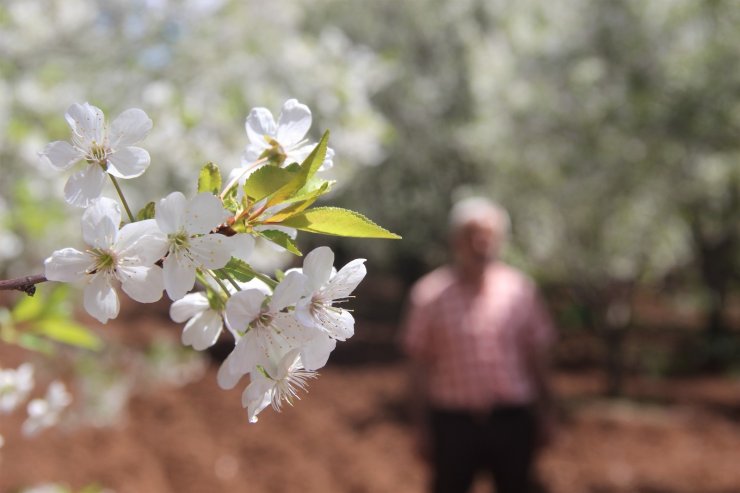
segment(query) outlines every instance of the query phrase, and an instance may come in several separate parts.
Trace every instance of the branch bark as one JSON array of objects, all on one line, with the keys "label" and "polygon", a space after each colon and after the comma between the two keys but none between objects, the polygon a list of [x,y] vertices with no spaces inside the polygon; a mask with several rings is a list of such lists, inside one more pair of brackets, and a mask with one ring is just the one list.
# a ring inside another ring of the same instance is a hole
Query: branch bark
[{"label": "branch bark", "polygon": [[24,292],[30,296],[34,296],[36,289],[36,284],[48,281],[45,276],[40,274],[36,275],[26,276],[24,277],[6,280],[0,280],[0,291],[5,290],[18,290]]}]

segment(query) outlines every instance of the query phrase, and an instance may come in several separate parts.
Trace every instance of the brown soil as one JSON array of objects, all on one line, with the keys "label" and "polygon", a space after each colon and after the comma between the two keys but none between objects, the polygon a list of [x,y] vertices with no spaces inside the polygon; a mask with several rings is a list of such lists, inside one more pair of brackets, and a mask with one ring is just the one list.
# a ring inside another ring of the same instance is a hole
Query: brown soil
[{"label": "brown soil", "polygon": [[[0,453],[0,493],[48,481],[61,482],[75,489],[94,483],[119,493],[236,491],[253,493],[402,492],[424,492],[426,469],[415,455],[404,407],[405,367],[402,361],[359,365],[329,365],[311,385],[310,392],[296,405],[280,414],[265,409],[258,424],[250,425],[240,404],[240,390],[222,391],[215,384],[216,365],[212,365],[201,379],[181,387],[162,386],[135,394],[117,427],[56,428],[30,439],[20,436],[18,413],[0,421],[0,431],[6,442]],[[728,378],[700,378],[678,381],[630,380],[628,390],[631,400],[607,400],[599,397],[602,385],[599,373],[557,374],[556,383],[563,409],[560,429],[553,445],[542,454],[537,468],[545,490],[555,493],[605,492],[680,493],[740,493],[740,380]],[[5,349],[3,366],[14,365],[17,352],[9,357]],[[475,491],[486,491],[481,480]],[[350,359],[340,353],[337,362]]]}]

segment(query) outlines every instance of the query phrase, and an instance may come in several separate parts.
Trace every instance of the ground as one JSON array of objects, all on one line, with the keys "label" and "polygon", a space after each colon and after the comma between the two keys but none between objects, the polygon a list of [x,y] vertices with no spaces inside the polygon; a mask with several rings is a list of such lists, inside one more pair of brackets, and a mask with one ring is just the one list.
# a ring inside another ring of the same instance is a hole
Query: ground
[{"label": "ground", "polygon": [[[182,386],[162,383],[135,391],[116,426],[61,426],[29,439],[21,436],[18,428],[22,417],[18,412],[0,421],[6,445],[0,450],[0,493],[48,481],[61,482],[75,489],[94,483],[116,492],[189,493],[217,491],[331,493],[424,492],[425,464],[415,455],[405,411],[405,363],[397,359],[379,363],[380,358],[355,358],[356,345],[322,371],[301,401],[279,414],[270,409],[263,411],[257,424],[249,424],[240,403],[240,389],[225,392],[217,387],[215,362],[197,380]],[[556,441],[539,457],[538,472],[543,486],[551,493],[740,493],[740,380],[729,377],[697,378],[669,381],[631,378],[626,389],[630,399],[605,399],[600,396],[603,385],[599,371],[558,372],[556,382],[562,410]],[[137,334],[147,328],[137,323],[137,329],[111,327]],[[4,352],[4,365],[18,357]],[[482,478],[475,492],[486,491]],[[155,320],[152,325],[170,325],[164,322]]]}]

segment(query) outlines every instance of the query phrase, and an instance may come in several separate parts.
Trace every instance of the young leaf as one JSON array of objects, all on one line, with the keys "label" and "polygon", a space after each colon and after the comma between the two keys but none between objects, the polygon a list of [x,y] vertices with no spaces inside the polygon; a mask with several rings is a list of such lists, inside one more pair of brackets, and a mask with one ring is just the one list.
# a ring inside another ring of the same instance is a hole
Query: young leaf
[{"label": "young leaf", "polygon": [[274,205],[285,201],[290,198],[302,189],[314,175],[322,164],[326,155],[329,132],[326,131],[319,142],[309,155],[300,166],[298,170],[290,181],[284,185],[268,198],[268,206]]},{"label": "young leaf", "polygon": [[153,219],[155,216],[155,202],[150,202],[143,208],[137,213],[136,217],[137,221],[140,221],[149,219]]},{"label": "young leaf", "polygon": [[286,207],[265,220],[264,224],[278,224],[290,217],[310,207],[318,198],[320,196],[327,192],[333,182],[325,181],[321,187],[310,192],[303,193],[301,192],[289,200],[284,202],[286,204],[295,201],[293,204]]},{"label": "young leaf", "polygon": [[276,244],[284,248],[295,255],[302,256],[302,254],[291,237],[287,234],[278,230],[263,230],[261,231],[256,231],[259,235]]},{"label": "young leaf", "polygon": [[223,268],[214,270],[217,276],[222,279],[226,278],[221,271],[223,271],[237,281],[242,282],[247,282],[255,277],[255,271],[245,262],[232,257],[227,264]]},{"label": "young leaf", "polygon": [[101,340],[92,332],[87,328],[68,319],[62,318],[46,318],[34,324],[33,332],[37,334],[62,343],[82,348],[94,350],[99,350],[103,344]]},{"label": "young leaf", "polygon": [[379,226],[361,214],[350,210],[333,207],[319,207],[299,213],[282,221],[281,225],[315,233],[352,237],[373,238],[400,239],[401,237]]},{"label": "young leaf", "polygon": [[209,192],[215,195],[219,195],[222,184],[221,175],[218,166],[211,162],[204,165],[200,172],[198,180],[198,193]]},{"label": "young leaf", "polygon": [[268,196],[288,183],[295,177],[295,173],[286,168],[281,168],[274,166],[263,166],[252,173],[247,179],[243,188],[246,195],[256,202]]}]

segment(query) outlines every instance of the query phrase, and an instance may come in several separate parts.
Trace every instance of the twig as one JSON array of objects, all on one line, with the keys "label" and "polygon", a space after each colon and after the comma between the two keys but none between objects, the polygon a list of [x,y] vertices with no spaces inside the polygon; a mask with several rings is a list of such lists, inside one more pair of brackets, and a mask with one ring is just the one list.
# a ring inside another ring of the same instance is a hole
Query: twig
[{"label": "twig", "polygon": [[35,294],[36,288],[35,284],[45,282],[48,280],[44,275],[38,274],[36,275],[26,276],[24,277],[6,280],[0,280],[0,291],[5,290],[18,290],[24,292],[29,296],[33,296]]}]

